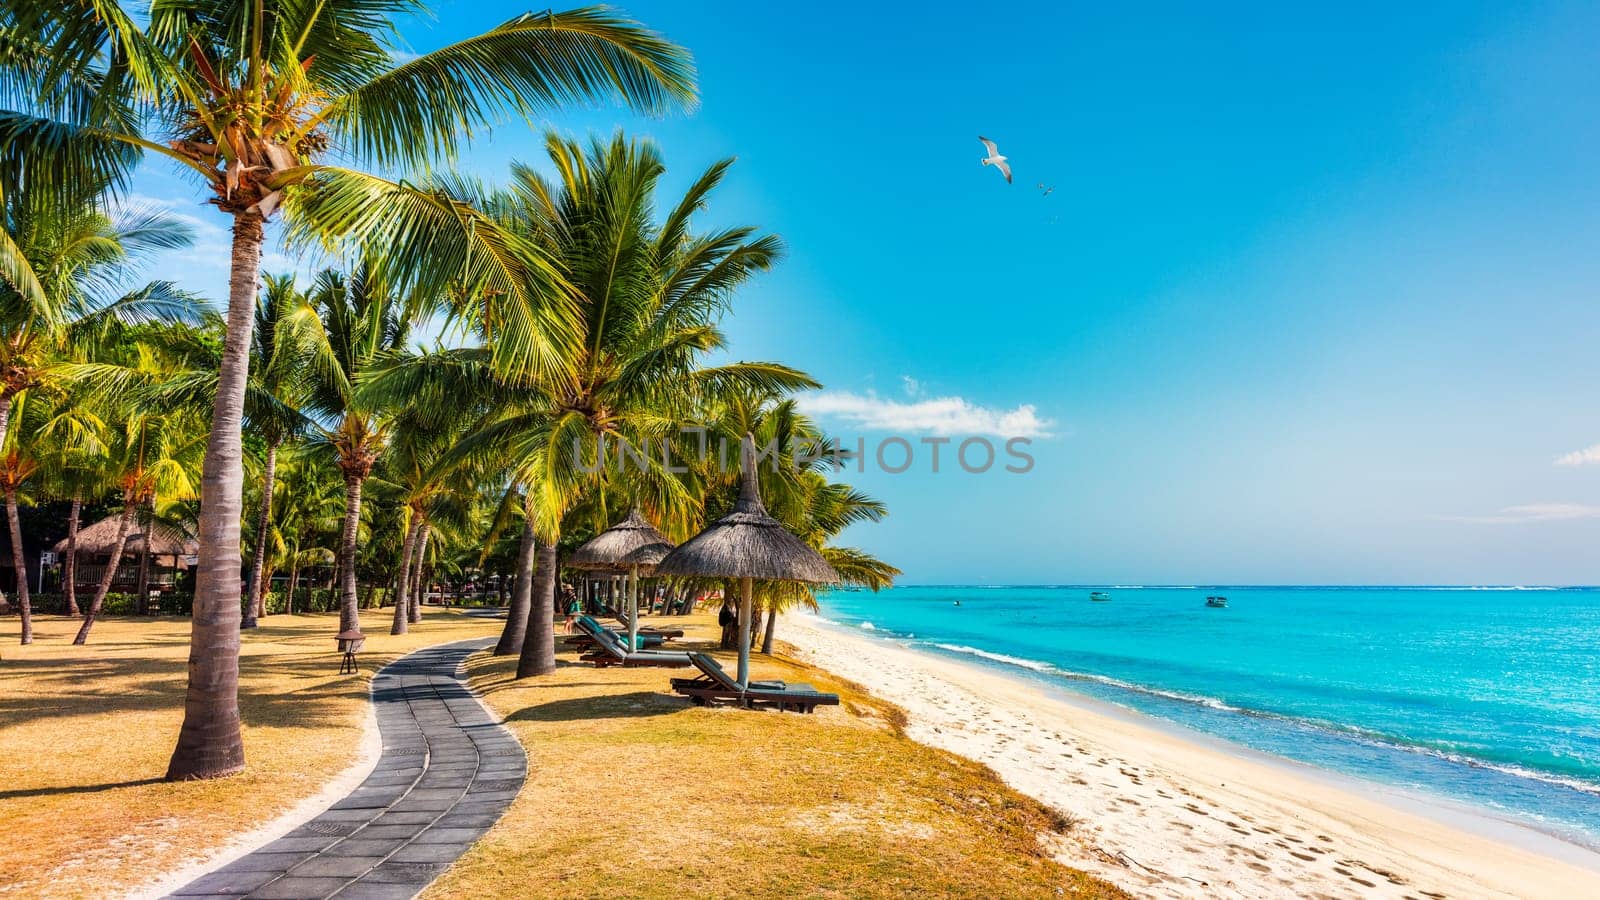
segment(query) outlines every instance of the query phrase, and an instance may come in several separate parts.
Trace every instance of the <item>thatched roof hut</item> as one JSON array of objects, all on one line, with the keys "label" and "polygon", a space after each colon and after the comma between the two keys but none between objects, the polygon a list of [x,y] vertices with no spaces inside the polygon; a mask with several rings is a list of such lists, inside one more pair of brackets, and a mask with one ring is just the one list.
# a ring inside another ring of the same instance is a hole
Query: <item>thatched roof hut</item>
[{"label": "thatched roof hut", "polygon": [[[77,552],[82,556],[109,556],[114,549],[121,519],[120,514],[108,517],[79,530],[77,537]],[[180,530],[160,523],[154,523],[148,529],[150,540],[150,551],[153,555],[175,557],[181,567],[183,556],[198,553],[198,543]],[[127,554],[140,554],[145,550],[146,531],[135,522],[131,524],[123,552]],[[68,541],[64,538],[52,547],[57,554],[64,554],[68,548]]]}]

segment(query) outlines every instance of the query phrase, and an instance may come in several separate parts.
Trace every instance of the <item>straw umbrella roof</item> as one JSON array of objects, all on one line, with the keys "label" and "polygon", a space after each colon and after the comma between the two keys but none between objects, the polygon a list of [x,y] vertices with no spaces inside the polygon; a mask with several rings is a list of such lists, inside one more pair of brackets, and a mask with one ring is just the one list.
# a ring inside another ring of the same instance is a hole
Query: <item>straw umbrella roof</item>
[{"label": "straw umbrella roof", "polygon": [[635,506],[626,518],[572,551],[563,562],[572,568],[603,569],[637,566],[642,569],[651,569],[673,550],[674,545],[641,515],[639,509]]},{"label": "straw umbrella roof", "polygon": [[753,439],[747,435],[741,446],[741,491],[734,510],[670,553],[656,568],[656,574],[695,577],[726,577],[836,584],[842,579],[818,552],[789,531],[767,512],[760,497]]},{"label": "straw umbrella roof", "polygon": [[[115,547],[121,517],[118,513],[79,530],[77,537],[77,552],[90,556],[110,554]],[[181,556],[198,552],[198,543],[178,529],[154,522],[147,530],[150,536],[150,553],[158,555]],[[145,551],[146,529],[138,529],[136,524],[129,530],[123,553],[136,554]],[[54,552],[65,553],[69,547],[65,538],[54,545]]]}]

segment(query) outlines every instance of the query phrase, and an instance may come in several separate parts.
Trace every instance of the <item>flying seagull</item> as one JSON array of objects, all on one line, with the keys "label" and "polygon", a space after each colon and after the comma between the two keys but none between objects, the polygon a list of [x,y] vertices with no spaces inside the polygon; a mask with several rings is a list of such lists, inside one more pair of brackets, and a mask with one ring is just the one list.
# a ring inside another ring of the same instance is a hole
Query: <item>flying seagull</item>
[{"label": "flying seagull", "polygon": [[989,156],[981,161],[984,166],[993,165],[1003,174],[1008,184],[1012,182],[1012,173],[1007,161],[1007,157],[1000,155],[994,142],[980,135],[979,139],[987,149]]},{"label": "flying seagull", "polygon": [[1041,196],[1047,197],[1053,192],[1054,188],[1053,187],[1047,187],[1043,182],[1037,184],[1037,188],[1041,190],[1042,192]]}]

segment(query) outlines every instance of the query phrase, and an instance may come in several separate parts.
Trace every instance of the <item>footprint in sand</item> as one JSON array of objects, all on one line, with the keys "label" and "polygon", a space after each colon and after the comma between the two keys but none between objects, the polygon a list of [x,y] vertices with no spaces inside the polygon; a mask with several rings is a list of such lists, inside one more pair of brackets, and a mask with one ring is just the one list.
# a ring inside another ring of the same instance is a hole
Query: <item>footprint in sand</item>
[{"label": "footprint in sand", "polygon": [[1247,862],[1246,865],[1253,870],[1264,873],[1271,873],[1271,867],[1259,862]]},{"label": "footprint in sand", "polygon": [[[1290,850],[1290,855],[1298,859],[1305,861],[1314,861],[1318,858],[1313,855]],[[1342,874],[1349,874],[1347,871]]]}]

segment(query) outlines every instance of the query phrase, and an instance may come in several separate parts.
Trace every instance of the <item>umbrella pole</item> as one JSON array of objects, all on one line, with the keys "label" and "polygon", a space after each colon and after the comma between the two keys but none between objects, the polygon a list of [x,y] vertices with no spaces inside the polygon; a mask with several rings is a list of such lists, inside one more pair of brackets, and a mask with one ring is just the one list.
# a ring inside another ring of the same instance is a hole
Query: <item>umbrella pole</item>
[{"label": "umbrella pole", "polygon": [[629,581],[629,651],[638,650],[638,616],[637,593],[638,565],[631,566]]},{"label": "umbrella pole", "polygon": [[753,599],[753,579],[745,576],[741,581],[741,596],[738,614],[739,635],[737,676],[741,689],[747,688],[749,681],[749,661],[750,639]]}]

